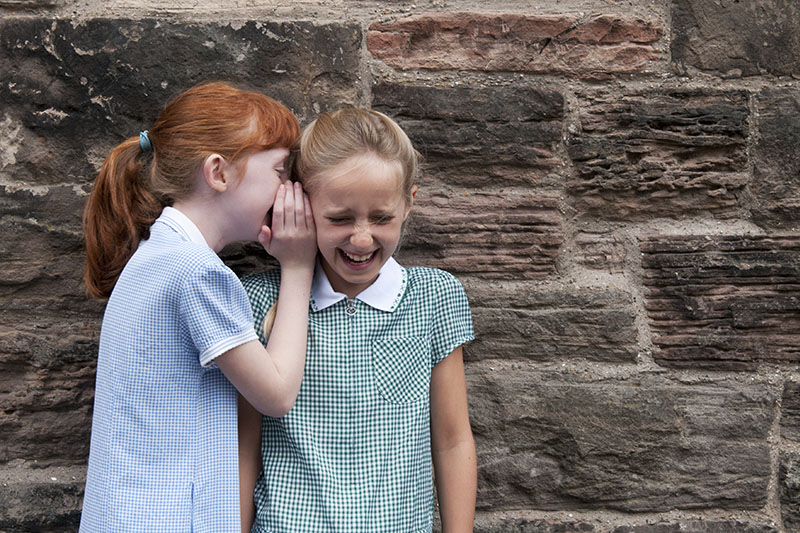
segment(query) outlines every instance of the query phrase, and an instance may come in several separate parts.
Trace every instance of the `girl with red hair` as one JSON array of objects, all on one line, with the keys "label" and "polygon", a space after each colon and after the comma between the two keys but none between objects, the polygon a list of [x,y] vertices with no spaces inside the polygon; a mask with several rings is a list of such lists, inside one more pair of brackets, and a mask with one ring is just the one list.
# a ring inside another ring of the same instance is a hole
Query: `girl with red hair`
[{"label": "girl with red hair", "polygon": [[[299,390],[305,358],[309,297],[316,253],[315,229],[309,202],[300,185],[287,180],[287,159],[300,134],[298,121],[286,107],[258,92],[244,91],[223,83],[208,83],[182,93],[164,108],[151,128],[115,147],[101,168],[83,215],[87,257],[85,281],[90,296],[108,299],[101,329],[89,464],[80,531],[237,532],[241,531],[237,439],[237,392],[258,411],[271,416],[281,416],[291,408]],[[282,265],[281,300],[268,346],[262,346],[255,332],[249,299],[235,274],[216,255],[226,244],[244,240],[258,240]],[[252,508],[252,492],[242,494]]]}]

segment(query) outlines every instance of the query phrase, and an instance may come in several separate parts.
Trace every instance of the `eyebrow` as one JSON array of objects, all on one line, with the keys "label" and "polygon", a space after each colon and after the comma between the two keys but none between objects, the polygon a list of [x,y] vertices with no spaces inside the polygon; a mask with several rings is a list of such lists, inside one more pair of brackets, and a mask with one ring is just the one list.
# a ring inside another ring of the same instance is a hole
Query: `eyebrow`
[{"label": "eyebrow", "polygon": [[[349,216],[352,212],[348,209],[344,208],[345,209],[333,209],[329,211],[324,212],[322,216],[330,217],[334,217]],[[368,215],[371,217],[389,217],[395,215],[389,210],[377,210],[369,213]]]}]

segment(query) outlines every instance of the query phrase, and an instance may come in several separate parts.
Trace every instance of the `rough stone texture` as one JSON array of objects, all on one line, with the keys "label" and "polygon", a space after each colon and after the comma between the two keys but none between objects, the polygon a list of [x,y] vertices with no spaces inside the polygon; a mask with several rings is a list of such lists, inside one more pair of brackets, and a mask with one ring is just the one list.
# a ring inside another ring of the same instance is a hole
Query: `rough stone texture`
[{"label": "rough stone texture", "polygon": [[792,452],[781,453],[779,471],[780,500],[781,506],[781,513],[784,528],[787,533],[795,533],[800,532],[800,492],[800,454]]},{"label": "rough stone texture", "polygon": [[97,19],[82,21],[16,18],[0,21],[0,119],[0,131],[12,134],[0,155],[0,178],[37,184],[88,183],[112,146],[148,127],[166,101],[188,87],[209,79],[226,79],[261,90],[290,106],[299,116],[309,118],[321,110],[356,101],[356,75],[361,36],[357,25],[316,26],[310,23],[164,23],[156,19],[126,20]]},{"label": "rough stone texture", "polygon": [[539,16],[512,14],[448,13],[431,13],[408,17],[389,24],[373,23],[367,36],[367,46],[372,55],[392,66],[400,68],[449,69],[476,71],[514,71],[541,74],[559,74],[592,79],[607,79],[617,74],[640,73],[659,57],[653,46],[663,35],[662,21],[636,19],[622,15],[599,15],[583,18],[575,15]]},{"label": "rough stone texture", "polygon": [[501,518],[482,516],[478,514],[475,522],[474,533],[505,533],[509,532],[524,533],[593,533],[599,531],[591,524],[580,522],[562,522],[553,520],[531,519],[516,517],[505,517]]},{"label": "rough stone texture", "polygon": [[465,353],[468,360],[486,359],[550,361],[576,359],[595,361],[631,363],[635,361],[637,353],[637,330],[634,323],[635,317],[631,295],[615,289],[591,287],[543,288],[532,288],[520,283],[490,283],[466,278],[464,284],[469,297],[476,331],[476,340],[467,346]]},{"label": "rough stone texture", "polygon": [[[470,400],[481,467],[476,531],[556,533],[799,533],[800,323],[798,268],[798,148],[798,5],[790,0],[671,0],[576,0],[481,4],[472,0],[401,2],[306,1],[284,5],[265,0],[239,0],[221,6],[208,0],[0,0],[0,449],[0,532],[76,531],[87,453],[97,339],[103,305],[83,297],[80,215],[94,173],[113,145],[147,127],[168,98],[205,78],[232,79],[283,100],[306,122],[320,111],[351,103],[371,106],[397,118],[425,156],[418,199],[406,236],[404,263],[447,267],[461,278],[470,297],[478,339],[465,347]],[[275,264],[255,243],[227,247],[223,257],[240,274]]]},{"label": "rough stone texture", "polygon": [[766,236],[643,236],[640,241],[647,310],[655,345],[659,348],[653,356],[659,364],[678,367],[729,369],[746,369],[762,363],[798,363],[800,357],[800,234]]},{"label": "rough stone texture", "polygon": [[690,67],[730,77],[751,76],[760,74],[787,75],[800,73],[800,6],[793,0],[725,0],[714,2],[703,0],[672,0],[672,29],[671,54],[676,67],[683,71]]},{"label": "rough stone texture", "polygon": [[784,439],[788,439],[796,442],[800,442],[800,382],[789,381],[784,384],[782,399],[781,430],[781,435]]},{"label": "rough stone texture", "polygon": [[85,468],[81,467],[41,469],[37,467],[19,466],[6,466],[0,469],[0,478],[2,485],[0,492],[0,533],[73,533],[77,531],[80,520],[80,512],[85,480]]},{"label": "rough stone texture", "polygon": [[626,254],[625,244],[618,234],[586,231],[581,231],[573,238],[576,246],[576,261],[583,266],[595,270],[600,270],[612,273],[618,273],[622,272],[625,264]]},{"label": "rough stone texture", "polygon": [[618,95],[603,90],[584,95],[580,113],[581,130],[568,138],[568,153],[575,166],[575,177],[567,183],[571,200],[578,210],[609,219],[626,219],[659,216],[677,217],[708,211],[720,216],[732,215],[739,206],[738,195],[748,182],[747,166],[748,98],[744,91],[676,90],[672,91]]},{"label": "rough stone texture", "polygon": [[423,183],[433,175],[437,179],[454,186],[495,187],[505,185],[553,185],[553,180],[547,176],[562,164],[556,153],[560,141],[565,102],[562,93],[550,89],[523,86],[470,88],[462,87],[449,89],[423,86],[380,83],[373,88],[373,107],[397,119],[425,159],[426,167],[434,172],[424,172]]},{"label": "rough stone texture", "polygon": [[764,90],[757,96],[758,120],[758,134],[753,156],[754,166],[753,191],[756,203],[754,212],[759,220],[774,225],[796,225],[800,219],[800,91],[783,89]]},{"label": "rough stone texture", "polygon": [[480,510],[521,509],[613,509],[636,512],[695,508],[760,509],[766,502],[770,470],[770,454],[766,439],[773,419],[775,399],[766,387],[722,381],[687,385],[653,377],[585,382],[566,374],[535,373],[518,367],[496,368],[483,366],[471,370],[468,380],[472,424],[478,445],[479,482],[478,505]]},{"label": "rough stone texture", "polygon": [[408,225],[399,256],[405,264],[439,267],[454,273],[466,273],[488,279],[541,279],[553,273],[558,249],[563,240],[562,220],[554,198],[532,196],[528,194],[465,194],[459,195],[440,193],[435,196],[418,199]]},{"label": "rough stone texture", "polygon": [[694,520],[682,522],[662,523],[649,525],[623,526],[614,529],[612,533],[778,533],[778,529],[771,525],[740,521],[736,520],[724,521],[706,520],[704,521]]},{"label": "rough stone texture", "polygon": [[66,231],[48,229],[47,219],[39,223],[3,216],[0,220],[0,305],[3,311],[0,321],[0,402],[3,406],[0,416],[0,463],[17,458],[60,464],[85,461],[87,455],[99,321],[102,304],[86,300],[81,282],[84,257],[80,237]]},{"label": "rough stone texture", "polygon": [[68,0],[0,0],[0,7],[19,8],[24,8],[26,9],[44,7],[51,7],[66,3]]}]

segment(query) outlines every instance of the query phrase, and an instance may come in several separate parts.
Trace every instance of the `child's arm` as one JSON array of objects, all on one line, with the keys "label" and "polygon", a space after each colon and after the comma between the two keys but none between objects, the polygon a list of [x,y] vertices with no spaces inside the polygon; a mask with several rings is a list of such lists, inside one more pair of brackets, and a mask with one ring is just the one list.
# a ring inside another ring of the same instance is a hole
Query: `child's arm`
[{"label": "child's arm", "polygon": [[266,350],[257,339],[238,346],[216,358],[216,363],[228,379],[253,407],[265,415],[279,417],[287,413],[293,405],[300,388],[305,360],[310,290],[317,248],[314,224],[310,204],[298,183],[294,187],[281,185],[274,203],[272,229],[263,227],[260,240],[269,253],[278,259],[281,266],[280,301]]},{"label": "child's arm", "polygon": [[430,387],[432,454],[442,527],[442,533],[472,532],[473,528],[477,483],[476,451],[469,421],[462,348],[458,347],[448,356],[433,368]]},{"label": "child's arm", "polygon": [[261,467],[261,414],[252,407],[243,397],[239,394],[238,413],[239,465],[240,495],[241,523],[242,533],[250,533],[255,516],[254,490]]}]

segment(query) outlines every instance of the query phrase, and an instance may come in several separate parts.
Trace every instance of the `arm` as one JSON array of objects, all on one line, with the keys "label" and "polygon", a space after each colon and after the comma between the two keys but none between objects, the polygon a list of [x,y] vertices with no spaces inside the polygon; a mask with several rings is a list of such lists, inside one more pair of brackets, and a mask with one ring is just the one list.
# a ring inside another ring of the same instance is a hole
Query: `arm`
[{"label": "arm", "polygon": [[240,394],[239,396],[238,410],[239,468],[241,523],[242,533],[247,533],[251,530],[255,515],[254,491],[257,479],[261,469],[261,414],[252,407]]},{"label": "arm", "polygon": [[448,356],[434,367],[430,384],[432,454],[442,527],[442,533],[472,532],[473,528],[477,483],[476,451],[469,421],[462,348],[458,347]]},{"label": "arm", "polygon": [[315,229],[309,201],[298,184],[280,187],[274,204],[272,230],[264,225],[259,239],[270,254],[277,258],[281,265],[280,303],[266,350],[256,339],[234,348],[216,358],[216,363],[229,380],[254,408],[265,415],[277,417],[283,416],[292,407],[300,388],[305,361],[310,290],[316,254]]}]

